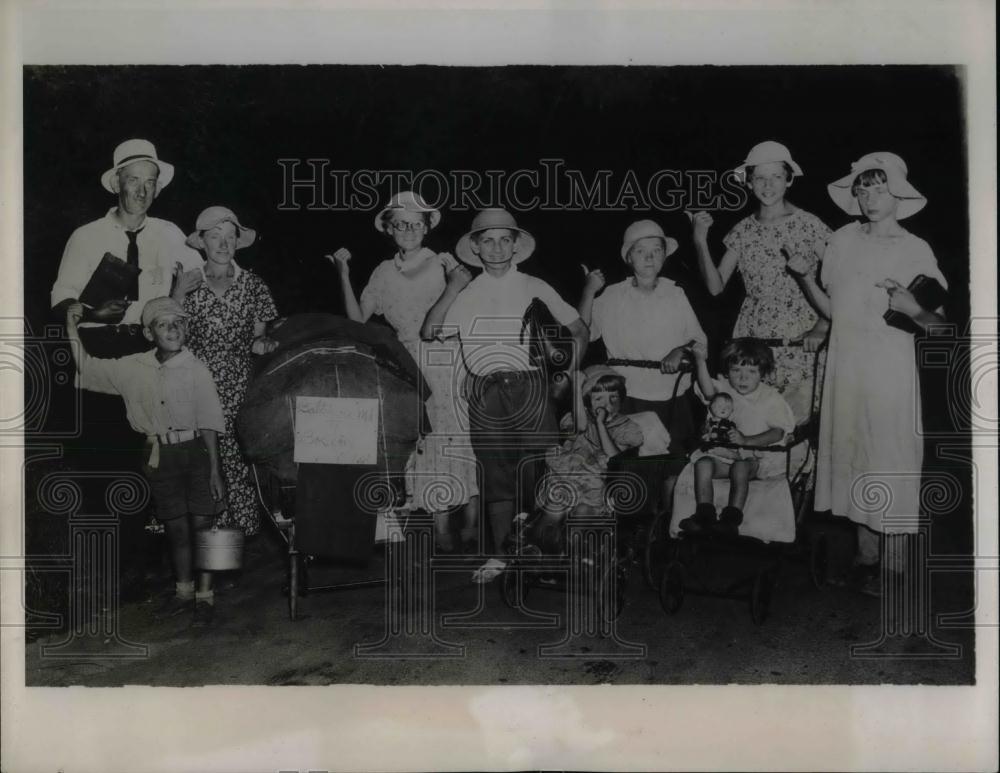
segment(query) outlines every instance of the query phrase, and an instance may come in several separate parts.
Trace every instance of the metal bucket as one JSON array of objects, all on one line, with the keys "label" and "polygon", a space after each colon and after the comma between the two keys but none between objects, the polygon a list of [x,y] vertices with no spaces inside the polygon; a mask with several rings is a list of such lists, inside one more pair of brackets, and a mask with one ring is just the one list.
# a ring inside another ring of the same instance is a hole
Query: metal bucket
[{"label": "metal bucket", "polygon": [[238,528],[217,528],[200,529],[195,532],[194,541],[194,564],[197,569],[208,571],[227,571],[241,568],[242,564],[244,541],[245,536],[243,530]]}]

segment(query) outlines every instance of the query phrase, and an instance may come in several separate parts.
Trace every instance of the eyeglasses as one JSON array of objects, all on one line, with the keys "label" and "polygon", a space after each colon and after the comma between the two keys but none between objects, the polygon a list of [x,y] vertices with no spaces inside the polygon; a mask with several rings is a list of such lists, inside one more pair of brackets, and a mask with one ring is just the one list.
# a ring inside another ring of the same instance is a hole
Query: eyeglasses
[{"label": "eyeglasses", "polygon": [[399,233],[404,232],[420,231],[424,229],[425,225],[423,221],[410,222],[402,221],[394,221],[390,224],[394,230]]}]

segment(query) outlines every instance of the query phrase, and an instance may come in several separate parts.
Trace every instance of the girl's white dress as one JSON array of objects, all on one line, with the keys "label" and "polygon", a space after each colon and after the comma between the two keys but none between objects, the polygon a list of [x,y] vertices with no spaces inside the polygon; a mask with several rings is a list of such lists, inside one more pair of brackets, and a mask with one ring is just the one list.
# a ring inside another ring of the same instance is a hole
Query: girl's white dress
[{"label": "girl's white dress", "polygon": [[919,382],[913,336],[887,324],[882,317],[888,306],[888,293],[875,285],[888,277],[907,287],[919,273],[948,285],[927,242],[907,232],[897,237],[870,236],[857,221],[834,232],[824,256],[820,278],[831,300],[832,322],[822,400],[815,506],[818,511],[827,510],[878,531],[915,531],[919,508],[923,444]]},{"label": "girl's white dress", "polygon": [[463,374],[458,346],[454,341],[421,342],[420,329],[427,312],[445,289],[445,273],[456,265],[454,257],[424,249],[404,265],[398,258],[383,261],[374,271],[361,296],[361,304],[372,303],[375,313],[385,317],[420,368],[431,391],[425,403],[432,431],[421,439],[406,465],[406,486],[413,505],[428,512],[445,511],[465,503],[478,494],[475,459],[468,433],[468,406],[459,389]]}]

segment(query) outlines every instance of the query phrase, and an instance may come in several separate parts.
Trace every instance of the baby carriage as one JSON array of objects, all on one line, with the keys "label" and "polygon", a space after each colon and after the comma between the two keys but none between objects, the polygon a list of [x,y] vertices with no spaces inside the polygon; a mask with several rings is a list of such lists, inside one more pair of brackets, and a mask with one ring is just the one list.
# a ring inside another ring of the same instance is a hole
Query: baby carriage
[{"label": "baby carriage", "polygon": [[[822,588],[827,580],[827,539],[823,534],[807,535],[803,524],[811,510],[816,441],[818,430],[814,399],[797,400],[796,425],[794,431],[780,444],[761,448],[728,444],[723,446],[735,450],[780,454],[784,457],[784,475],[750,481],[743,519],[736,536],[722,537],[716,534],[688,534],[680,528],[679,523],[696,510],[694,464],[688,464],[679,476],[674,489],[669,531],[671,546],[659,582],[660,601],[665,613],[672,615],[679,611],[686,595],[703,595],[749,601],[752,620],[757,624],[764,622],[768,614],[779,571],[785,559],[793,555],[804,556],[808,562],[810,578],[815,588]],[[714,479],[713,484],[715,508],[723,508],[728,502],[730,483],[728,479]],[[801,346],[801,342],[778,339],[762,339],[766,346]]]},{"label": "baby carriage", "polygon": [[507,547],[510,558],[500,586],[503,599],[510,607],[521,608],[531,588],[545,588],[586,595],[594,604],[596,617],[605,622],[616,618],[624,605],[626,589],[632,570],[644,557],[645,531],[636,527],[637,516],[648,514],[656,493],[647,472],[659,468],[660,459],[668,458],[669,434],[658,416],[652,412],[642,412],[628,416],[642,431],[643,444],[611,458],[603,478],[604,509],[601,514],[582,515],[577,511],[567,515],[563,523],[546,525],[546,516],[540,511],[531,516],[524,514],[515,519],[511,542]]}]

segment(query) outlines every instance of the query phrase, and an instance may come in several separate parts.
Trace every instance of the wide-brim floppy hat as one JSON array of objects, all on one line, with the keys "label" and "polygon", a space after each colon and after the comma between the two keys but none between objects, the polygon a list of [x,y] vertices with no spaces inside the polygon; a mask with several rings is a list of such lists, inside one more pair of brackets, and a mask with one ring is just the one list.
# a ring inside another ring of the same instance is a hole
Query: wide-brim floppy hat
[{"label": "wide-brim floppy hat", "polygon": [[147,327],[161,317],[167,315],[177,316],[187,318],[189,315],[178,302],[168,296],[153,298],[144,305],[141,315],[141,322],[143,327]]},{"label": "wide-brim floppy hat", "polygon": [[200,213],[196,221],[195,231],[188,235],[186,239],[188,246],[197,249],[204,249],[205,245],[201,234],[206,231],[224,222],[231,222],[237,227],[239,234],[237,240],[236,249],[241,249],[249,246],[256,240],[256,231],[241,224],[234,213],[226,207],[215,205],[207,208]]},{"label": "wide-brim floppy hat", "polygon": [[743,162],[732,171],[745,183],[747,167],[770,163],[787,163],[792,170],[794,176],[803,176],[802,168],[793,159],[787,147],[781,143],[771,140],[767,140],[756,145],[752,148]]},{"label": "wide-brim floppy hat", "polygon": [[115,193],[112,183],[119,170],[132,163],[140,161],[148,161],[154,163],[159,169],[156,188],[157,195],[171,181],[174,175],[174,166],[159,159],[154,145],[146,139],[131,139],[123,142],[115,149],[113,156],[113,166],[101,175],[101,184],[108,192]]},{"label": "wide-brim floppy hat", "polygon": [[829,194],[836,204],[850,215],[862,215],[860,205],[852,190],[854,182],[858,175],[868,170],[881,169],[886,175],[888,189],[893,196],[899,200],[895,219],[900,220],[910,216],[921,210],[928,201],[907,179],[907,166],[901,157],[890,152],[874,152],[866,155],[851,165],[851,173],[828,185]]},{"label": "wide-brim floppy hat", "polygon": [[581,388],[581,395],[589,395],[594,389],[602,378],[607,377],[613,377],[624,380],[623,375],[606,364],[598,364],[588,367],[582,371],[583,382]]},{"label": "wide-brim floppy hat", "polygon": [[662,228],[655,222],[651,220],[641,220],[633,223],[626,229],[621,250],[621,256],[623,260],[627,260],[628,252],[637,241],[643,238],[654,237],[662,239],[664,244],[665,257],[668,257],[678,249],[679,244],[676,239],[666,236]]},{"label": "wide-brim floppy hat", "polygon": [[475,266],[482,267],[482,261],[472,250],[471,239],[474,234],[497,228],[513,230],[519,233],[516,249],[512,259],[514,266],[528,259],[534,251],[536,244],[534,237],[527,231],[518,226],[513,215],[501,208],[487,208],[478,213],[472,223],[470,230],[460,238],[456,247],[456,254],[459,259],[468,264]]},{"label": "wide-brim floppy hat", "polygon": [[440,211],[427,205],[420,195],[412,191],[402,191],[393,196],[387,206],[377,214],[374,221],[376,230],[380,232],[385,232],[385,224],[383,218],[393,210],[401,210],[420,213],[430,213],[430,229],[436,228],[441,218]]}]

